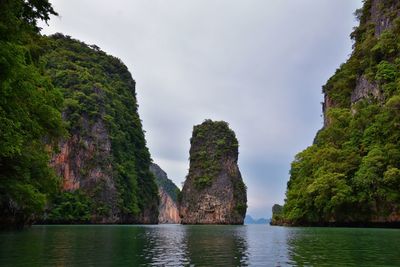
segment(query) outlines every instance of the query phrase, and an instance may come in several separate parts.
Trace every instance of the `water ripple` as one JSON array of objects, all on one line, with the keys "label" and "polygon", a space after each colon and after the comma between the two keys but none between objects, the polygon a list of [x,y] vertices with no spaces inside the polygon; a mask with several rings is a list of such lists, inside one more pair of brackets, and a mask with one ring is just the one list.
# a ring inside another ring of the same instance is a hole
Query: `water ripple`
[{"label": "water ripple", "polygon": [[400,266],[400,231],[389,229],[306,228],[296,228],[274,227],[263,225],[239,226],[200,226],[166,225],[142,226],[134,225],[92,226],[36,226],[20,232],[0,232],[0,266],[193,266]]}]

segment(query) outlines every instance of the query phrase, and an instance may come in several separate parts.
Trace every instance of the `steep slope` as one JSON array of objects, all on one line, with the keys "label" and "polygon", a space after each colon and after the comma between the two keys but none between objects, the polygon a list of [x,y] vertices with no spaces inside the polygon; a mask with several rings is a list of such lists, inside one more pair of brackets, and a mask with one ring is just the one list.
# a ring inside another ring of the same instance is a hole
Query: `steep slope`
[{"label": "steep slope", "polygon": [[313,145],[297,155],[292,164],[283,212],[274,216],[274,223],[285,224],[327,225],[400,225],[400,92],[400,2],[392,0],[366,0],[362,9],[356,11],[360,24],[350,36],[355,40],[354,50],[348,61],[340,67],[323,88],[325,99],[323,106],[324,118],[324,127],[318,132]]},{"label": "steep slope", "polygon": [[47,222],[66,223],[88,222],[95,223],[157,223],[158,211],[158,199],[157,188],[149,168],[151,162],[137,109],[135,83],[125,65],[118,59],[108,55],[95,46],[90,46],[66,36],[58,34],[46,39],[44,45],[45,54],[42,58],[46,73],[51,77],[54,85],[61,89],[65,99],[65,105],[62,115],[68,126],[69,136],[60,143],[60,151],[54,154],[51,164],[62,178],[62,189],[64,193],[55,198],[46,217]]},{"label": "steep slope", "polygon": [[156,183],[158,187],[158,190],[160,198],[158,221],[158,223],[170,223],[179,224],[180,220],[177,199],[180,192],[179,188],[170,180],[165,172],[156,164],[152,163],[150,166],[150,171],[154,174]]},{"label": "steep slope", "polygon": [[39,60],[41,52],[37,44],[39,37],[37,25],[38,20],[48,21],[50,16],[56,14],[48,0],[34,1],[12,0],[14,1],[0,1],[0,228],[9,228],[22,227],[27,224],[31,224],[43,211],[48,201],[50,195],[57,191],[58,179],[54,172],[48,165],[49,158],[48,150],[57,145],[58,140],[65,132],[61,117],[62,98],[58,89],[53,86],[47,76],[43,72]]},{"label": "steep slope", "polygon": [[183,224],[243,224],[247,206],[246,188],[244,184],[237,164],[238,158],[238,142],[234,133],[229,127],[227,123],[222,121],[216,122],[210,120],[206,120],[200,125],[194,126],[191,140],[189,173],[187,177],[181,193],[180,214]]}]

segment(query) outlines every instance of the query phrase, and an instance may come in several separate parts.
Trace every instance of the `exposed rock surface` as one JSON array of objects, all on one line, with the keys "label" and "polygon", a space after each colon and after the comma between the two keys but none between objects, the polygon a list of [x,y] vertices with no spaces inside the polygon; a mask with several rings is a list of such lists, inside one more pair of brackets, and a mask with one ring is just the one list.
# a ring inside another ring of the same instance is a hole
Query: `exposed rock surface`
[{"label": "exposed rock surface", "polygon": [[287,189],[284,208],[274,204],[272,224],[319,226],[363,226],[400,227],[400,174],[399,145],[400,92],[399,88],[400,80],[400,0],[365,0],[362,8],[355,13],[360,22],[351,35],[354,41],[352,53],[347,61],[341,65],[323,87],[324,97],[323,109],[324,117],[324,126],[316,135],[313,145],[297,154],[292,164]]},{"label": "exposed rock surface", "polygon": [[[74,191],[79,189],[83,189],[92,197],[100,197],[96,200],[106,203],[111,208],[110,213],[106,216],[93,216],[92,221],[102,223],[114,223],[118,221],[117,196],[117,190],[112,176],[111,155],[111,143],[103,121],[99,120],[90,127],[87,118],[83,117],[83,123],[85,126],[85,132],[89,133],[88,137],[78,133],[73,134],[68,140],[62,141],[60,145],[60,153],[54,155],[51,165],[56,169],[57,174],[63,177],[62,184],[63,191]],[[97,184],[103,184],[103,189],[100,196],[96,195],[95,189]],[[101,162],[103,164],[95,164]]]},{"label": "exposed rock surface", "polygon": [[180,220],[178,207],[177,200],[177,195],[179,192],[179,188],[169,179],[167,175],[158,165],[153,163],[150,167],[150,171],[155,175],[156,179],[156,183],[158,186],[158,190],[160,198],[159,211],[158,219],[158,223],[165,224],[171,223],[172,224],[179,224]]},{"label": "exposed rock surface", "polygon": [[324,97],[324,102],[322,104],[322,108],[324,116],[324,126],[326,126],[330,124],[330,120],[328,116],[327,115],[327,111],[331,108],[335,106],[334,102],[333,101],[329,96],[330,95],[325,94]]},{"label": "exposed rock surface", "polygon": [[393,2],[388,9],[390,12],[392,17],[391,19],[388,15],[388,13],[384,13],[382,12],[383,6],[382,0],[371,0],[370,17],[370,22],[374,23],[375,28],[375,32],[374,30],[375,37],[379,37],[385,30],[390,28],[391,27],[393,23],[393,19],[392,18],[397,16],[397,18],[400,14],[398,10],[399,5],[398,1],[393,1]]},{"label": "exposed rock surface", "polygon": [[66,36],[56,34],[50,38],[44,59],[46,70],[56,86],[62,89],[66,103],[62,118],[68,124],[69,136],[60,143],[60,150],[53,156],[51,164],[62,179],[62,193],[59,199],[50,206],[48,221],[54,223],[157,223],[158,211],[158,199],[157,188],[149,169],[151,161],[137,109],[135,82],[125,65],[119,60],[100,51],[98,47],[90,46]]},{"label": "exposed rock surface", "polygon": [[[391,29],[392,26],[395,19],[400,16],[400,1],[366,0],[364,6],[363,10],[367,10],[367,14],[365,17],[366,21],[362,21],[361,24],[368,25],[373,28],[373,33],[376,38],[380,38],[381,34],[386,30]],[[382,89],[374,82],[367,79],[366,75],[358,73],[356,77],[354,85],[350,89],[350,100],[349,104],[353,104],[359,101],[371,97],[382,101]],[[325,96],[322,104],[322,108],[324,116],[324,126],[329,125],[330,121],[327,113],[330,108],[339,106],[324,89]],[[357,37],[353,37],[357,42]]]},{"label": "exposed rock surface", "polygon": [[176,202],[174,202],[167,192],[162,188],[159,188],[159,192],[160,200],[159,210],[158,223],[163,224],[179,224],[181,220],[180,220],[178,207]]},{"label": "exposed rock surface", "polygon": [[200,125],[194,126],[193,133],[191,140],[190,157],[190,168],[184,185],[182,191],[182,198],[180,204],[180,214],[183,224],[243,224],[247,206],[246,188],[244,184],[237,164],[238,158],[238,142],[233,131],[229,127],[227,123],[222,121],[216,122],[210,120],[206,120]]},{"label": "exposed rock surface", "polygon": [[367,78],[363,75],[357,79],[357,81],[356,86],[351,95],[351,104],[355,103],[360,100],[368,97],[379,98],[381,97],[381,93],[377,85],[373,84],[367,80]]}]

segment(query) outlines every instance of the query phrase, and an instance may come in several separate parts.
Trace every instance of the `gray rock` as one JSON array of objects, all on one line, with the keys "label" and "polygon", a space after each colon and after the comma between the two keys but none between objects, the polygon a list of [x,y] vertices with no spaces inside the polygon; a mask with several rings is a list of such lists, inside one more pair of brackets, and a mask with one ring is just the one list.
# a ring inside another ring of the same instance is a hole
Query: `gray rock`
[{"label": "gray rock", "polygon": [[180,214],[183,224],[243,224],[247,206],[246,188],[244,184],[237,164],[238,158],[238,143],[234,133],[228,126],[227,122],[215,122],[207,120],[200,125],[195,126],[191,140],[190,157],[190,167],[188,175],[182,190],[182,199],[180,205]]},{"label": "gray rock", "polygon": [[369,97],[378,98],[378,100],[381,96],[381,94],[378,86],[368,81],[366,77],[363,75],[357,79],[356,86],[351,95],[351,104],[355,103],[360,100]]}]

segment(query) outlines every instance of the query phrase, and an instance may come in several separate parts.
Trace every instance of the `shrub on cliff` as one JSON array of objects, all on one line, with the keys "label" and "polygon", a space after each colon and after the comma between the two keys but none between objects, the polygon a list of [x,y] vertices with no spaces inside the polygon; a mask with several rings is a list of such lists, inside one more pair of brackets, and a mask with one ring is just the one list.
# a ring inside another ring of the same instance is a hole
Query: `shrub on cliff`
[{"label": "shrub on cliff", "polygon": [[[154,176],[150,173],[149,168],[151,161],[138,111],[138,105],[136,99],[135,82],[127,68],[118,58],[108,55],[96,46],[90,46],[63,34],[56,34],[44,40],[43,47],[45,54],[41,59],[46,72],[64,95],[65,101],[63,116],[67,122],[70,138],[75,137],[69,147],[74,151],[68,163],[72,166],[75,179],[78,179],[82,191],[89,197],[94,199],[93,204],[86,206],[93,218],[103,217],[107,222],[107,218],[118,217],[119,222],[141,222],[145,213],[152,218],[148,221],[157,222],[158,199],[157,187],[154,181]],[[53,209],[57,209],[64,203],[55,201]],[[80,162],[80,169],[75,162]]]},{"label": "shrub on cliff", "polygon": [[213,224],[243,224],[243,220],[246,212],[247,206],[246,186],[243,182],[237,163],[238,159],[238,142],[234,133],[226,122],[222,121],[217,121],[205,120],[201,125],[194,126],[191,140],[190,157],[190,166],[188,174],[180,196],[180,211],[182,218],[182,223],[196,224],[200,223]]},{"label": "shrub on cliff", "polygon": [[41,213],[47,202],[49,194],[56,191],[58,186],[58,180],[53,170],[48,166],[49,158],[48,151],[64,133],[60,110],[62,106],[62,96],[58,89],[54,88],[49,78],[43,73],[40,61],[41,50],[38,44],[40,38],[38,34],[37,20],[48,21],[50,14],[56,14],[52,7],[47,0],[29,1],[16,0],[14,1],[6,0],[0,2],[0,181],[0,225],[9,225],[20,226],[33,220],[36,215]]},{"label": "shrub on cliff", "polygon": [[[358,223],[373,222],[388,222],[390,215],[394,218],[400,214],[400,189],[398,172],[400,165],[400,133],[399,129],[400,121],[399,103],[400,95],[400,19],[397,15],[400,10],[400,3],[396,1],[367,0],[364,4],[363,10],[357,12],[360,19],[360,26],[351,34],[355,41],[354,50],[348,61],[340,67],[323,88],[325,94],[330,103],[325,102],[325,127],[318,132],[313,145],[298,154],[292,163],[283,212],[283,218],[286,222],[294,224]],[[383,24],[375,18],[381,18],[389,24]],[[362,97],[353,97],[358,92]]]}]

